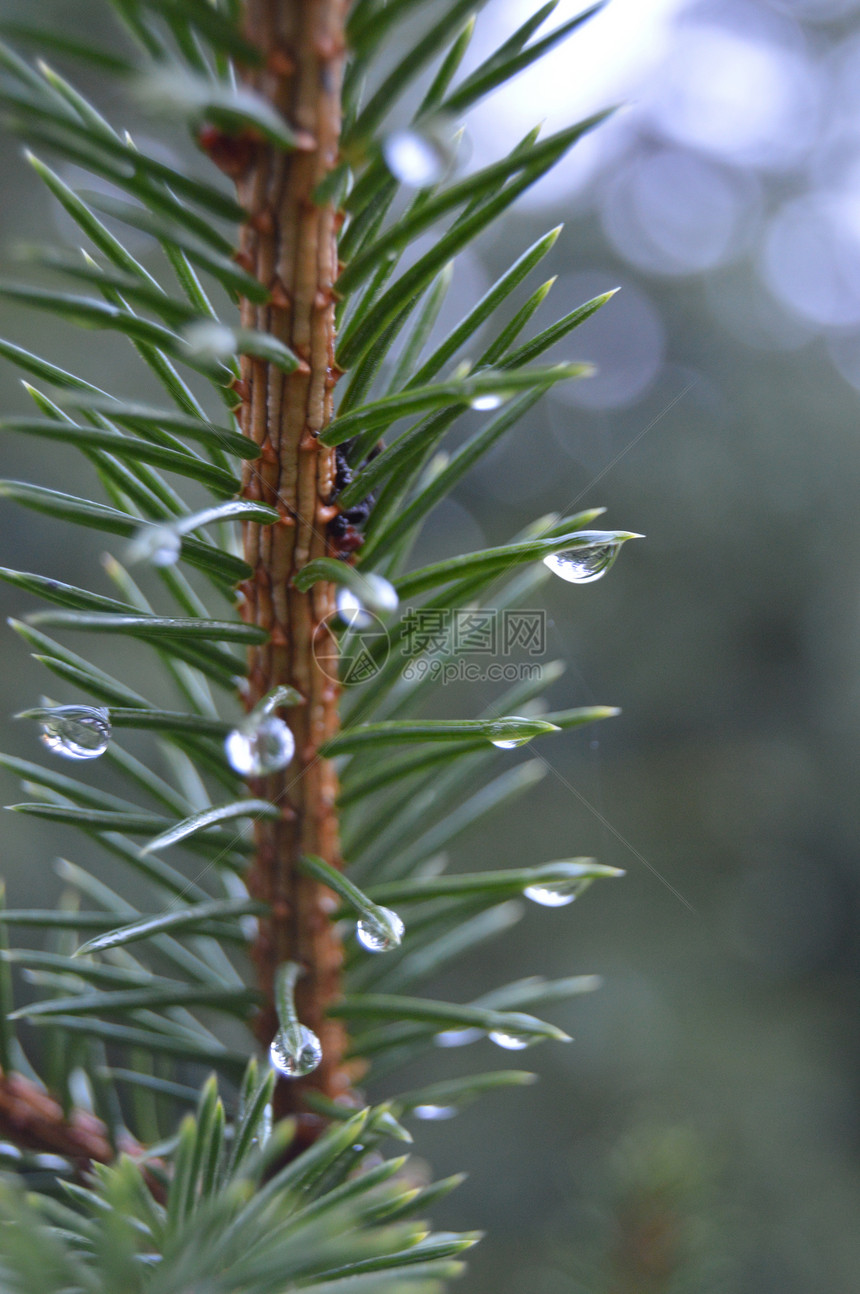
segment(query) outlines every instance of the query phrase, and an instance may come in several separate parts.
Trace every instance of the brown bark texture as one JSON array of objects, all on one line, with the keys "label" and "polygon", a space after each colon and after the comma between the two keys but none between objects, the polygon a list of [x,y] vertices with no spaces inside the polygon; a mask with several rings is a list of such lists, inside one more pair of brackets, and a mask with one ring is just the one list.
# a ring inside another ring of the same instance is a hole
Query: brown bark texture
[{"label": "brown bark texture", "polygon": [[256,858],[249,877],[253,894],[270,905],[271,915],[262,919],[253,957],[267,1003],[256,1026],[261,1043],[268,1045],[278,1025],[271,994],[277,965],[293,959],[306,969],[295,994],[299,1018],[319,1036],[324,1048],[321,1066],[303,1080],[280,1081],[275,1105],[278,1116],[301,1109],[301,1090],[307,1084],[333,1098],[348,1090],[351,1076],[344,1064],[344,1027],[324,1013],[339,993],[342,947],[331,922],[332,892],[297,870],[297,859],[308,852],[341,866],[335,803],[337,787],[333,765],[319,756],[320,745],[336,731],[338,688],[331,669],[318,666],[313,645],[330,638],[325,628],[334,611],[333,585],[322,582],[305,594],[292,587],[292,578],[309,561],[327,554],[326,523],[333,515],[334,453],[317,442],[332,413],[335,327],[333,285],[337,275],[337,213],[330,202],[314,202],[314,191],[338,161],[346,0],[245,0],[244,33],[264,54],[262,65],[246,71],[246,82],[271,102],[298,136],[301,146],[292,153],[259,141],[237,152],[237,195],[248,213],[237,259],[271,290],[267,304],[242,303],[242,325],[266,331],[288,345],[303,363],[289,375],[264,361],[244,358],[240,385],[242,428],[262,449],[262,457],[246,467],[243,495],[277,506],[282,520],[274,526],[245,526],[245,555],[255,573],[242,588],[244,617],[269,631],[269,641],[251,650],[249,708],[274,687],[287,684],[299,690],[306,703],[283,713],[296,740],[296,756],[285,770],[255,782],[252,789],[282,806],[281,819],[256,826]]}]

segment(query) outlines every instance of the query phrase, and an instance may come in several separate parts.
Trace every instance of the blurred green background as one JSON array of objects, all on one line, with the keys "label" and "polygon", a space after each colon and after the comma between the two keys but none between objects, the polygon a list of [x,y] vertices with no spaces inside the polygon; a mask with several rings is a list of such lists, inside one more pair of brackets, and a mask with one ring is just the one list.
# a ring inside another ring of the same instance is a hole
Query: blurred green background
[{"label": "blurred green background", "polygon": [[[492,1096],[454,1120],[421,1126],[417,1149],[439,1176],[468,1167],[471,1181],[437,1214],[439,1223],[489,1228],[460,1290],[642,1294],[725,1290],[748,1294],[854,1294],[860,1286],[860,1042],[860,873],[856,841],[860,580],[858,389],[860,382],[860,6],[852,0],[614,0],[584,34],[468,123],[469,166],[482,164],[543,117],[549,130],[610,101],[629,104],[460,263],[439,329],[448,328],[523,248],[559,221],[567,224],[548,265],[559,278],[537,322],[542,325],[596,293],[618,285],[624,290],[565,345],[559,358],[594,359],[599,376],[549,398],[437,514],[422,549],[435,557],[505,539],[543,512],[604,503],[607,525],[644,532],[603,581],[584,588],[548,581],[549,658],[568,662],[552,703],[620,705],[622,717],[540,747],[549,771],[535,792],[457,845],[452,864],[511,866],[584,853],[627,870],[625,880],[597,885],[575,906],[553,911],[528,906],[505,942],[472,957],[469,975],[438,984],[461,1001],[517,975],[600,973],[604,988],[554,1012],[575,1043],[520,1056],[542,1076],[538,1089]],[[2,512],[3,564],[109,590],[93,539],[7,505]],[[96,379],[109,362],[113,389],[147,394],[126,350],[101,334],[80,334],[2,305],[0,333]],[[8,139],[3,141],[2,273],[13,273],[13,244],[59,237],[76,246]],[[9,815],[4,824],[3,866],[16,907],[40,901],[53,885],[50,861],[69,841]],[[4,475],[83,491],[88,478],[71,452],[4,442]],[[12,634],[5,635],[0,712],[11,715],[51,686]],[[103,25],[103,5],[42,0],[38,19],[84,36]],[[474,59],[489,51],[533,6],[497,0],[481,15]],[[155,130],[88,74],[82,82],[143,143]],[[440,713],[474,714],[494,693],[484,688],[440,698]],[[0,368],[3,410],[29,411],[15,373]],[[34,734],[5,722],[4,749],[37,758]],[[19,614],[27,601],[0,587],[4,614]],[[30,5],[5,2],[3,17],[34,17]],[[450,1051],[425,1067],[429,1078],[459,1059]]]}]

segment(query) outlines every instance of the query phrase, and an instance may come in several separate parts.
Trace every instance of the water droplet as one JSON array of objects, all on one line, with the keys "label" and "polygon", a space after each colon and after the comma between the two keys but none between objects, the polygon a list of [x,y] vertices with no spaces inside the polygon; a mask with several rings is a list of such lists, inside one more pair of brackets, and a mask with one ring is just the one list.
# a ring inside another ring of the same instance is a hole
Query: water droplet
[{"label": "water droplet", "polygon": [[423,188],[437,183],[451,167],[453,160],[452,150],[432,129],[418,130],[403,129],[392,132],[383,138],[381,148],[384,161],[394,177],[407,187]]},{"label": "water droplet", "polygon": [[490,1040],[496,1045],[507,1050],[522,1050],[528,1047],[532,1042],[531,1038],[516,1034],[511,1032],[500,1030],[494,1030],[489,1033]]},{"label": "water droplet", "polygon": [[229,733],[225,741],[225,751],[231,767],[243,777],[258,777],[278,771],[289,764],[295,754],[295,742],[292,732],[284,721],[276,716],[268,715],[247,726],[240,725]]},{"label": "water droplet", "polygon": [[581,882],[538,883],[524,889],[524,897],[539,905],[549,907],[560,907],[568,905],[577,898],[581,887]]},{"label": "water droplet", "polygon": [[339,617],[350,629],[361,630],[370,628],[374,625],[377,615],[386,615],[398,609],[399,601],[396,589],[386,578],[373,574],[361,575],[361,594],[346,586],[339,587],[336,597],[336,606]]},{"label": "water droplet", "polygon": [[567,582],[582,584],[593,582],[601,578],[616,560],[621,547],[620,542],[615,541],[599,545],[571,549],[548,555],[543,560],[544,565],[555,574]]},{"label": "water droplet", "polygon": [[258,917],[250,915],[239,917],[239,924],[242,934],[248,945],[253,945],[259,936],[260,924]]},{"label": "water droplet", "polygon": [[97,758],[103,754],[108,746],[111,734],[109,711],[105,708],[79,705],[70,705],[54,708],[40,716],[42,730],[41,739],[44,745],[54,753],[68,759],[84,760]]},{"label": "water droplet", "polygon": [[339,618],[351,630],[368,628],[372,626],[374,618],[367,610],[362,602],[354,592],[346,587],[340,587],[336,596],[336,607]]},{"label": "water droplet", "polygon": [[230,327],[213,320],[202,320],[191,324],[183,331],[182,338],[186,349],[194,356],[199,359],[214,361],[226,361],[232,359],[236,352],[238,343],[236,335]]},{"label": "water droplet", "polygon": [[139,528],[135,533],[126,550],[126,558],[130,563],[147,562],[157,567],[165,567],[176,563],[181,554],[182,541],[180,535],[170,526],[153,525]]},{"label": "water droplet", "polygon": [[286,1077],[297,1078],[313,1072],[319,1065],[322,1059],[322,1047],[318,1038],[310,1029],[300,1024],[292,1024],[279,1029],[270,1046],[270,1060],[273,1067]]},{"label": "water droplet", "polygon": [[400,946],[405,929],[404,923],[396,912],[383,906],[377,909],[380,919],[368,915],[361,918],[356,925],[357,939],[367,951],[376,953],[389,951]]},{"label": "water droplet", "polygon": [[521,715],[507,715],[487,724],[484,731],[491,744],[500,749],[508,750],[527,745],[537,736],[547,732],[558,731],[557,726],[544,719],[539,719],[532,715],[528,717]]},{"label": "water droplet", "polygon": [[456,1116],[458,1112],[456,1107],[431,1104],[422,1104],[414,1107],[412,1112],[415,1117],[422,1120],[431,1121],[437,1121],[446,1120]]},{"label": "water droplet", "polygon": [[396,589],[388,580],[381,576],[374,574],[369,574],[363,577],[367,587],[366,600],[373,610],[381,614],[389,613],[398,609],[399,601]]},{"label": "water droplet", "polygon": [[448,1030],[437,1033],[434,1040],[437,1046],[445,1048],[452,1048],[467,1045],[479,1040],[484,1035],[480,1029],[471,1027]]},{"label": "water droplet", "polygon": [[489,393],[475,397],[469,402],[471,409],[481,411],[487,411],[499,408],[505,402],[505,397],[500,394]]}]

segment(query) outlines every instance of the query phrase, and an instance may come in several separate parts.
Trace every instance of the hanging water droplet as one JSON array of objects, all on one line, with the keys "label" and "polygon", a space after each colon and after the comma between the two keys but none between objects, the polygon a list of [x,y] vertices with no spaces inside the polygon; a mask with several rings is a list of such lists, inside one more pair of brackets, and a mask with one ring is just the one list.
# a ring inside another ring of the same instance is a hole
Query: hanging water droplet
[{"label": "hanging water droplet", "polygon": [[429,126],[421,130],[407,129],[393,131],[382,139],[381,149],[384,161],[392,175],[404,185],[413,188],[424,188],[440,181],[453,163],[453,151],[438,131]]},{"label": "hanging water droplet", "polygon": [[528,1047],[533,1040],[531,1038],[511,1032],[500,1030],[494,1030],[489,1033],[490,1040],[496,1045],[507,1050],[522,1050]]},{"label": "hanging water droplet", "polygon": [[585,546],[548,555],[543,560],[544,565],[555,574],[567,582],[582,584],[593,582],[601,578],[613,564],[617,557],[622,544],[617,540],[600,545]]},{"label": "hanging water droplet", "polygon": [[509,739],[491,739],[491,744],[500,749],[513,749],[527,744],[531,740],[531,736]]},{"label": "hanging water droplet", "polygon": [[500,749],[509,750],[526,745],[537,736],[559,730],[556,725],[547,720],[532,716],[528,717],[520,715],[508,715],[486,724],[484,732],[491,744]]},{"label": "hanging water droplet", "polygon": [[506,397],[500,394],[494,393],[490,393],[478,396],[469,401],[470,406],[473,410],[482,411],[487,411],[499,408],[504,402]]},{"label": "hanging water droplet", "polygon": [[374,619],[373,615],[369,613],[362,602],[352,590],[346,587],[340,587],[336,595],[336,607],[339,618],[351,630],[371,628]]},{"label": "hanging water droplet", "polygon": [[229,764],[241,777],[260,777],[278,771],[289,764],[295,754],[295,741],[291,730],[283,720],[273,715],[267,715],[248,725],[240,725],[229,733],[225,741],[225,750]]},{"label": "hanging water droplet", "polygon": [[42,730],[41,739],[44,745],[54,753],[68,759],[84,760],[97,758],[103,754],[108,746],[111,734],[109,711],[105,708],[79,705],[70,705],[51,709],[40,716]]},{"label": "hanging water droplet", "polygon": [[523,891],[524,897],[541,906],[554,907],[560,907],[568,905],[577,898],[583,882],[560,882],[558,883],[545,883],[529,886]]},{"label": "hanging water droplet", "polygon": [[191,324],[183,331],[182,338],[185,347],[195,358],[213,361],[227,361],[234,357],[238,344],[235,332],[227,326],[214,320],[201,320]]},{"label": "hanging water droplet", "polygon": [[442,1031],[436,1034],[434,1040],[437,1047],[450,1048],[468,1045],[482,1038],[483,1034],[480,1029],[472,1027]]},{"label": "hanging water droplet", "polygon": [[412,1113],[416,1118],[427,1121],[437,1121],[446,1120],[456,1116],[458,1112],[456,1107],[431,1104],[422,1104],[414,1107]]},{"label": "hanging water droplet", "polygon": [[399,604],[397,592],[394,586],[385,578],[375,574],[361,574],[360,594],[348,586],[339,587],[336,597],[336,608],[340,618],[351,630],[360,630],[373,627],[377,615],[386,615],[396,610]]},{"label": "hanging water droplet", "polygon": [[318,1067],[322,1059],[322,1047],[318,1038],[309,1028],[300,1024],[291,1024],[279,1029],[272,1041],[269,1054],[272,1066],[286,1077],[293,1078],[301,1077],[310,1073]]},{"label": "hanging water droplet", "polygon": [[393,584],[383,577],[375,574],[370,574],[362,576],[367,588],[365,600],[374,611],[380,614],[393,613],[399,606],[398,594]]},{"label": "hanging water droplet", "polygon": [[146,562],[157,567],[165,567],[176,563],[181,554],[182,541],[180,536],[171,526],[153,525],[140,527],[135,533],[126,550],[126,558],[129,563]]},{"label": "hanging water droplet", "polygon": [[259,936],[260,924],[259,920],[256,916],[248,915],[239,917],[239,926],[242,934],[246,942],[249,946],[254,944]]},{"label": "hanging water droplet", "polygon": [[389,951],[400,946],[405,929],[404,923],[397,913],[385,907],[378,907],[379,918],[366,914],[356,923],[356,938],[367,951],[376,953]]}]

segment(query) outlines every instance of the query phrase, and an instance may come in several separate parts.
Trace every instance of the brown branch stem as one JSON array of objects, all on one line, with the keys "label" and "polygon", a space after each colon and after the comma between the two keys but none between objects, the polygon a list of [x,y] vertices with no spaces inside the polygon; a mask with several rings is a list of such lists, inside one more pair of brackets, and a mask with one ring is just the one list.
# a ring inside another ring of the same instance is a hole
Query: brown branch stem
[{"label": "brown branch stem", "polygon": [[255,573],[243,588],[245,618],[269,631],[269,642],[251,651],[249,707],[277,685],[290,684],[307,702],[285,714],[296,739],[296,757],[284,771],[261,780],[253,789],[283,806],[281,820],[257,824],[256,859],[249,876],[252,893],[269,904],[271,915],[261,921],[253,958],[267,1003],[258,1020],[259,1040],[266,1046],[278,1027],[271,994],[275,969],[286,960],[298,961],[306,970],[297,987],[298,1016],[321,1037],[324,1055],[320,1067],[304,1080],[280,1082],[276,1105],[280,1116],[300,1108],[301,1086],[308,1084],[334,1098],[350,1086],[350,1075],[343,1063],[345,1036],[342,1025],[324,1014],[338,994],[343,949],[331,922],[331,892],[296,868],[301,853],[312,853],[340,866],[334,768],[317,751],[337,729],[337,684],[315,662],[313,648],[334,610],[332,585],[318,584],[307,594],[292,588],[292,578],[308,561],[326,554],[325,528],[334,486],[334,455],[316,439],[331,417],[335,337],[333,284],[337,275],[337,213],[330,203],[315,203],[313,193],[338,160],[346,0],[245,0],[245,33],[264,53],[264,66],[249,72],[246,80],[277,108],[302,141],[301,149],[292,153],[258,142],[240,163],[236,189],[249,217],[243,227],[238,259],[270,289],[270,300],[263,306],[242,302],[242,324],[265,331],[288,344],[303,364],[290,375],[259,359],[242,361],[242,429],[261,446],[262,456],[246,471],[243,493],[279,507],[281,522],[270,527],[246,526],[245,554]]},{"label": "brown branch stem", "polygon": [[[79,1177],[84,1179],[93,1163],[113,1163],[115,1156],[107,1131],[101,1120],[87,1111],[75,1108],[67,1116],[58,1101],[35,1083],[20,1073],[0,1071],[0,1137],[7,1139],[20,1148],[40,1153],[50,1153],[62,1156],[75,1164]],[[119,1149],[135,1158],[143,1154],[143,1148],[126,1133]],[[154,1194],[160,1197],[160,1187],[147,1173],[147,1181]]]}]

